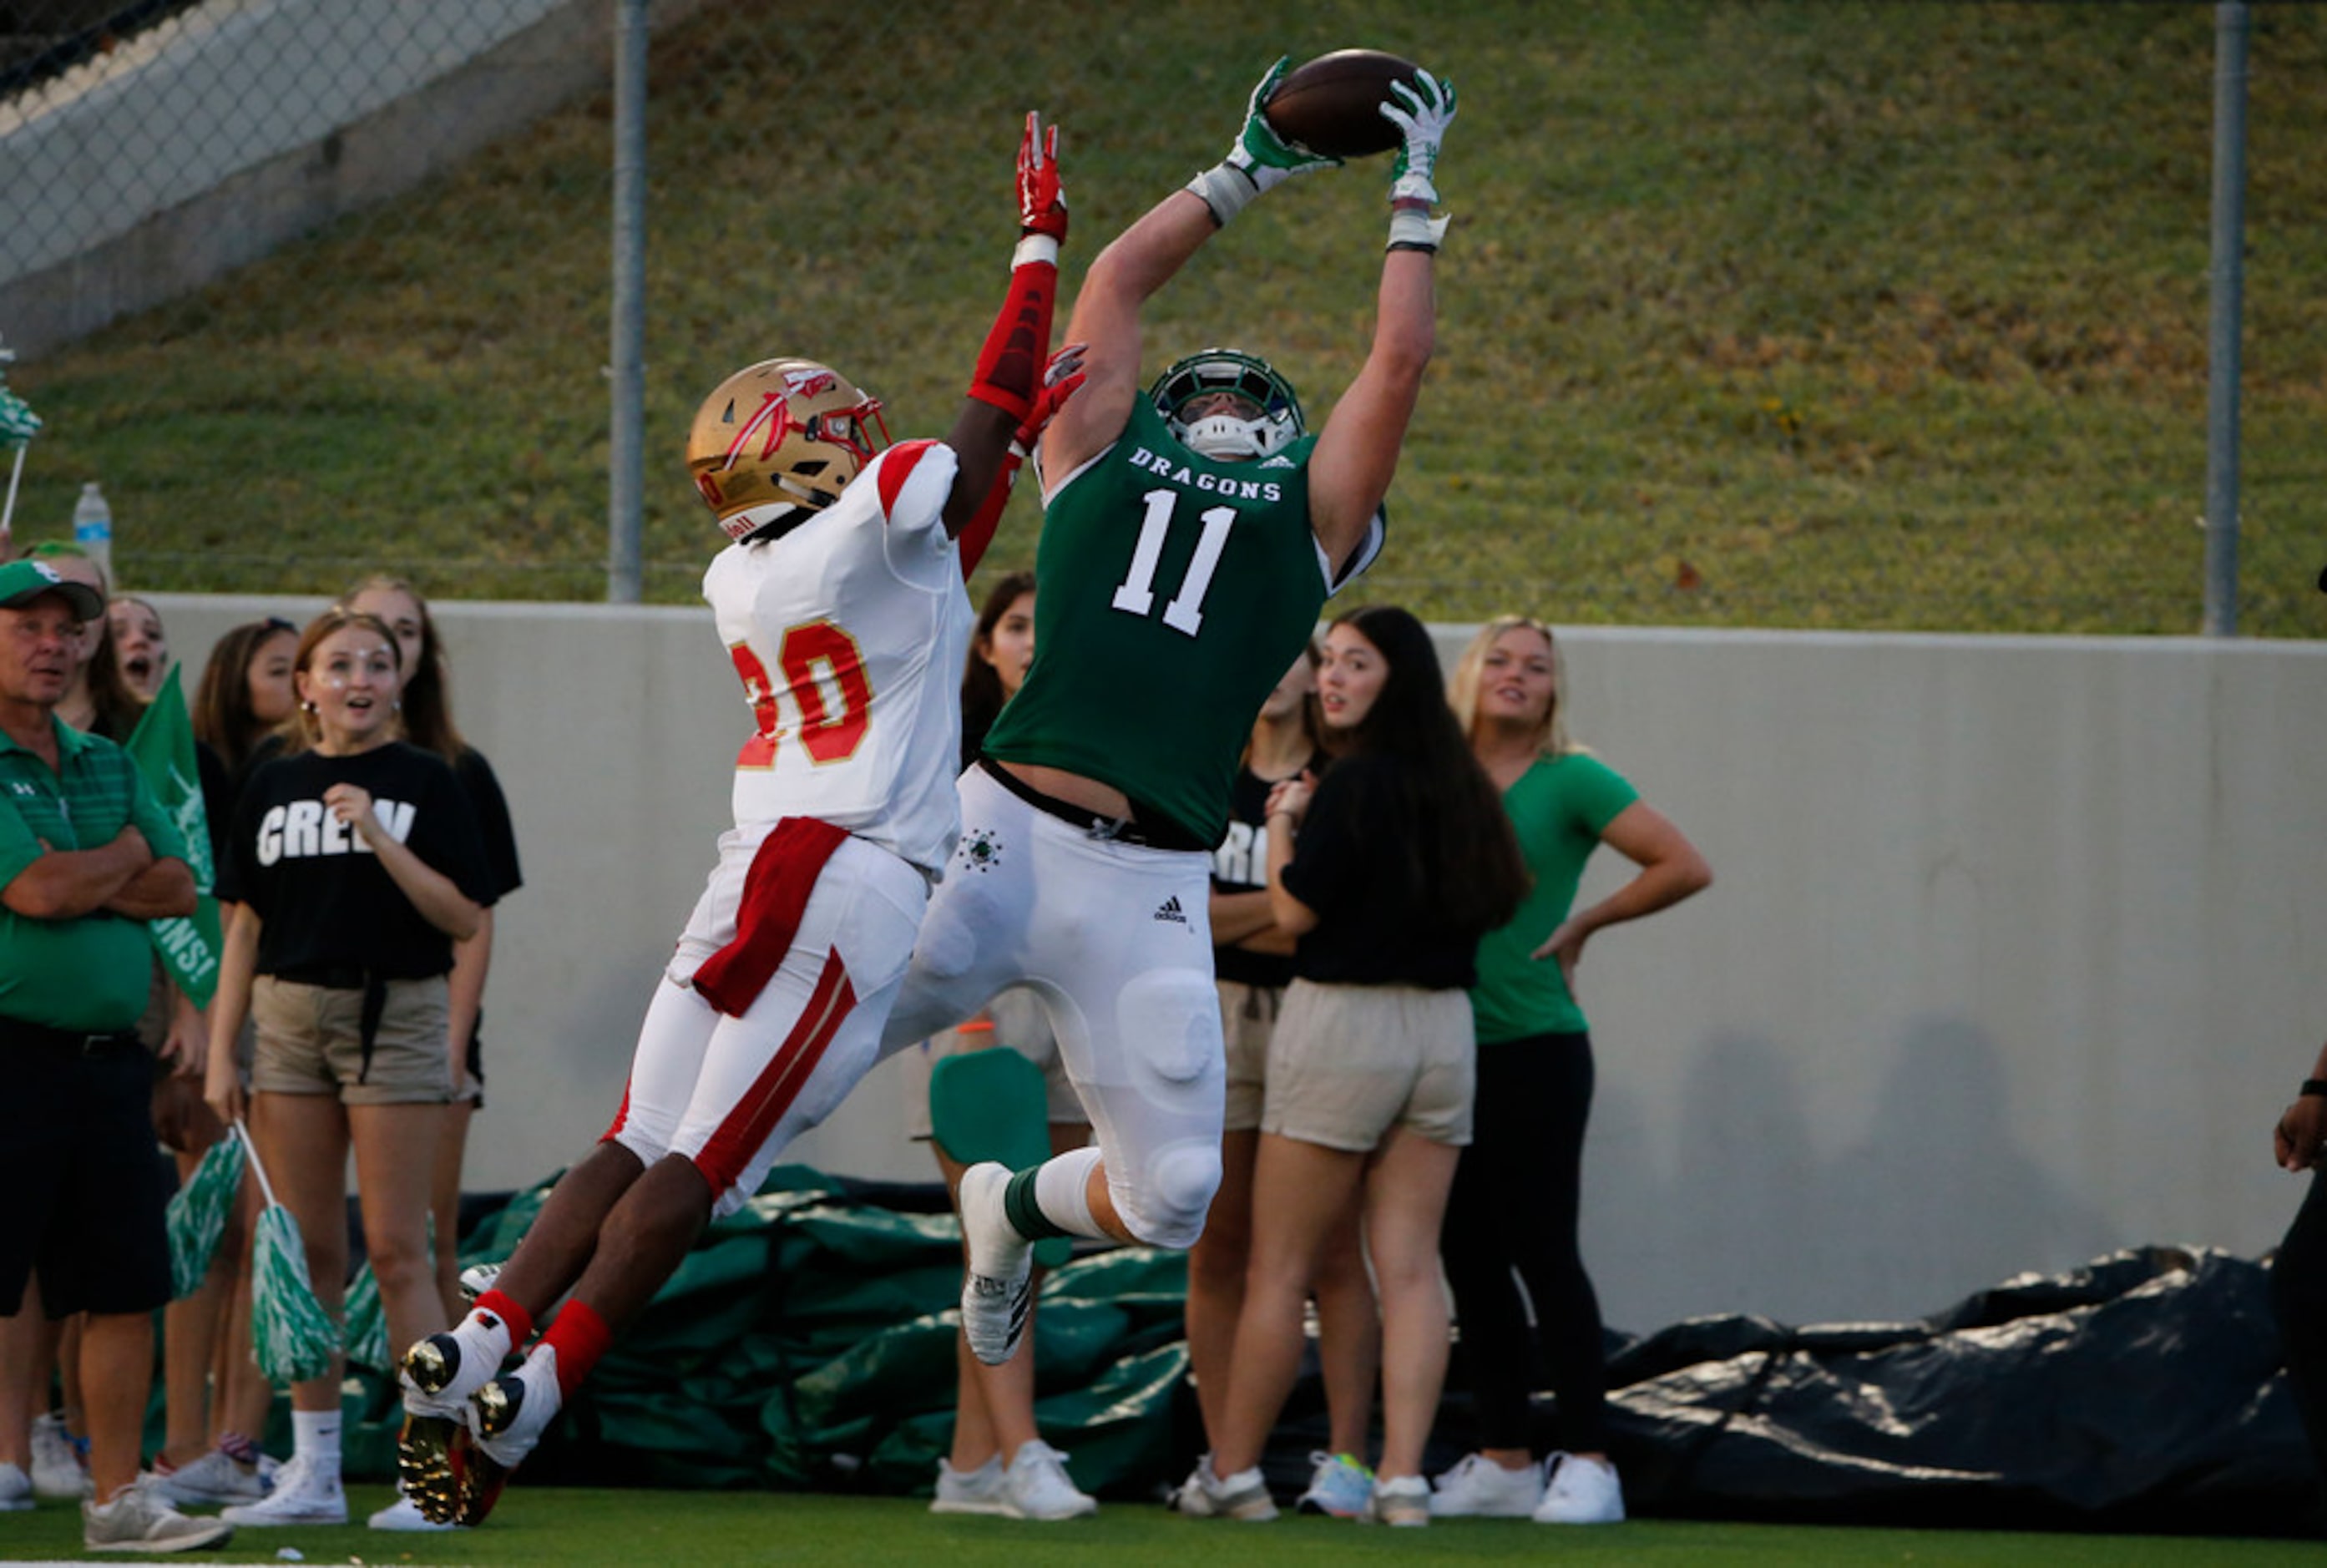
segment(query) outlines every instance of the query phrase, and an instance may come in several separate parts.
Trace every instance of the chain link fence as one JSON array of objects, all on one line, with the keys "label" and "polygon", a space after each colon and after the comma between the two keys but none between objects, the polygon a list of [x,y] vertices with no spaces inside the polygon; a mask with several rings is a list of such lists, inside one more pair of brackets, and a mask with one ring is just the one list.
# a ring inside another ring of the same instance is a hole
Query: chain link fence
[{"label": "chain link fence", "polygon": [[[1363,42],[1425,61],[1463,89],[1442,182],[1456,221],[1441,268],[1441,352],[1393,491],[1391,546],[1363,592],[1453,621],[1519,607],[1567,621],[2176,634],[2198,630],[2202,597],[2213,7],[1685,5],[1550,9],[1491,0],[1433,18],[1369,0],[1289,17],[1207,0],[1170,6],[934,0],[875,11],[656,0],[649,84],[642,581],[650,601],[688,602],[716,540],[676,459],[695,400],[735,365],[780,351],[827,359],[884,397],[899,435],[945,428],[997,297],[1014,225],[1009,182],[1019,117],[1036,107],[1065,126],[1072,278],[1106,238],[1225,147],[1250,83],[1271,59]],[[613,0],[0,0],[0,340],[20,353],[8,382],[47,422],[27,453],[14,519],[17,545],[64,534],[83,481],[104,484],[124,583],[154,590],[323,592],[384,567],[451,597],[596,599],[607,593]],[[2327,636],[2327,508],[2317,471],[2327,383],[2326,12],[2268,4],[2253,9],[2239,630],[2271,636]],[[1323,413],[1363,358],[1387,171],[1363,163],[1260,202],[1151,305],[1150,368],[1216,341],[1268,354]],[[998,565],[1030,563],[1040,517],[1020,495],[995,547]]]}]

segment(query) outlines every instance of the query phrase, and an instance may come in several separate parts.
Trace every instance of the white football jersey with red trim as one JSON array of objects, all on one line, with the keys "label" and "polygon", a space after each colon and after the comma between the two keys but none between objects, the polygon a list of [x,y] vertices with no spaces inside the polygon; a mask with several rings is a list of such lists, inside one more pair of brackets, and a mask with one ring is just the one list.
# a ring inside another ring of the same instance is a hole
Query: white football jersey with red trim
[{"label": "white football jersey with red trim", "polygon": [[959,681],[975,622],[956,547],[940,518],[957,471],[956,454],[941,443],[917,440],[883,451],[828,508],[772,542],[734,544],[712,561],[703,588],[757,721],[757,732],[738,754],[733,795],[736,825],[745,827],[791,816],[821,818],[934,873],[944,866],[958,835]]}]

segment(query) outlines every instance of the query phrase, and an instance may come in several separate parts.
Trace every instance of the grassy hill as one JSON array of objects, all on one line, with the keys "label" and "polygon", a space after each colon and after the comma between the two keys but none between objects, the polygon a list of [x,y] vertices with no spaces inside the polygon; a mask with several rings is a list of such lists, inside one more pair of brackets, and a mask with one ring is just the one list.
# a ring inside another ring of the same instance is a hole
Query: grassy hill
[{"label": "grassy hill", "polygon": [[[933,0],[875,14],[727,5],[657,38],[652,90],[646,548],[650,598],[687,602],[716,540],[676,460],[693,404],[729,368],[776,351],[826,358],[884,396],[900,434],[942,430],[991,314],[1013,228],[1010,170],[1017,116],[1034,106],[1062,124],[1076,228],[1066,271],[1227,145],[1251,81],[1270,59],[1362,42],[1425,60],[1462,90],[1440,181],[1456,220],[1441,266],[1442,350],[1395,490],[1391,546],[1365,592],[1453,621],[1523,607],[1564,621],[2141,632],[2193,631],[2201,611],[2212,6],[1463,2],[1436,15],[1384,0],[1326,0],[1299,7]],[[15,370],[13,383],[51,423],[27,466],[19,537],[62,533],[80,479],[102,477],[116,507],[124,577],[151,589],[324,591],[386,565],[449,596],[599,598],[603,590],[609,107],[603,98],[568,110],[395,205],[340,224],[206,291]],[[2257,5],[2251,55],[2241,630],[2276,636],[2327,636],[2327,507],[2321,484],[2327,376],[2327,8]],[[1321,414],[1361,358],[1371,313],[1388,165],[1377,159],[1260,201],[1155,303],[1150,368],[1210,341],[1245,345],[1278,361]],[[995,559],[1031,561],[1037,514],[1019,498]]]}]

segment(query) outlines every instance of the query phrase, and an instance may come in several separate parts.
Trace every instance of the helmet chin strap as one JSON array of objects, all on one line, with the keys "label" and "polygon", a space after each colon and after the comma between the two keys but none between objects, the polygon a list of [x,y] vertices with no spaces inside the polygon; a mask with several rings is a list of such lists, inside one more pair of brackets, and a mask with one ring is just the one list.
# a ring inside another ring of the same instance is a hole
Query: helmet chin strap
[{"label": "helmet chin strap", "polygon": [[1258,458],[1268,451],[1267,428],[1262,421],[1243,419],[1229,415],[1212,415],[1187,425],[1181,437],[1182,443],[1201,455],[1219,462]]}]

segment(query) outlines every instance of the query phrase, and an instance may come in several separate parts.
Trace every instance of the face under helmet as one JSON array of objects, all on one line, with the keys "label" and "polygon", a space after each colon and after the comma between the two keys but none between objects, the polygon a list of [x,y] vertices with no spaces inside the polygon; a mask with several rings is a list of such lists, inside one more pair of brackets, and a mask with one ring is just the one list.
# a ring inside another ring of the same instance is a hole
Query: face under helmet
[{"label": "face under helmet", "polygon": [[[1297,395],[1291,384],[1261,359],[1232,350],[1214,348],[1186,358],[1167,369],[1149,390],[1152,403],[1178,439],[1193,451],[1218,461],[1257,459],[1269,455],[1298,439],[1305,431]],[[1249,414],[1213,412],[1191,419],[1183,412],[1192,404],[1214,393],[1231,393],[1250,406]]]},{"label": "face under helmet", "polygon": [[728,377],[705,399],[690,427],[687,453],[689,473],[728,538],[740,541],[769,527],[796,523],[826,508],[890,440],[878,402],[826,365],[802,359],[779,358],[754,364]]}]

